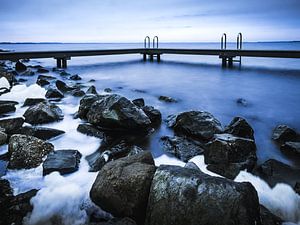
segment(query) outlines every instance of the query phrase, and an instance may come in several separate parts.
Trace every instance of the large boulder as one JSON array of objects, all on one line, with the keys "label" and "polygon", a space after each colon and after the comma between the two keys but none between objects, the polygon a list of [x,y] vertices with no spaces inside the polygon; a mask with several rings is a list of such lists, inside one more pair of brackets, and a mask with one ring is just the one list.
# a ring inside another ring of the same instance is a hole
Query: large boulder
[{"label": "large boulder", "polygon": [[272,187],[273,187],[278,183],[284,183],[289,184],[293,189],[296,184],[296,183],[300,181],[300,170],[273,159],[269,159],[262,164],[255,168],[256,169],[252,172],[256,175],[260,177],[264,180]]},{"label": "large boulder", "polygon": [[234,179],[238,174],[240,170],[245,170],[252,171],[255,165],[257,160],[256,153],[256,146],[254,140],[245,138],[237,137],[230,134],[216,134],[215,139],[208,143],[207,144],[204,151],[205,163],[208,165],[207,169],[226,177],[230,179]]},{"label": "large boulder", "polygon": [[221,133],[222,131],[221,123],[211,114],[207,112],[201,111],[191,111],[187,112],[184,112],[180,114],[176,117],[176,121],[173,127],[175,132],[178,134],[181,134],[196,138],[204,141],[208,141],[213,138],[214,134]]},{"label": "large boulder", "polygon": [[93,103],[102,98],[104,97],[102,96],[91,94],[87,95],[85,95],[80,101],[80,105],[78,111],[78,117],[82,119],[87,119],[87,114],[89,111]]},{"label": "large boulder", "polygon": [[57,171],[62,175],[72,173],[78,170],[81,156],[80,152],[76,150],[57,150],[48,154],[46,159],[43,164],[43,175],[46,175],[51,173],[52,172]]},{"label": "large boulder", "polygon": [[87,160],[90,167],[90,171],[93,172],[99,171],[105,164],[113,160],[128,156],[128,157],[143,152],[144,150],[139,147],[138,146],[129,144],[124,141],[122,141],[118,143],[103,150],[99,149],[95,152],[87,156],[86,159]]},{"label": "large boulder", "polygon": [[114,94],[112,95],[108,95],[103,97],[92,104],[87,114],[88,122],[97,126],[103,127],[109,129],[117,129],[136,132],[140,131],[144,131],[148,130],[151,123],[149,117],[139,108],[126,98],[119,95]]},{"label": "large boulder", "polygon": [[253,129],[245,119],[240,117],[235,117],[230,123],[227,127],[226,125],[224,132],[227,133],[231,134],[235,136],[252,139],[254,139],[254,131]]},{"label": "large boulder", "polygon": [[260,213],[261,217],[262,225],[282,225],[283,222],[282,219],[273,214],[265,207],[261,205],[260,206]]},{"label": "large boulder", "polygon": [[283,143],[289,141],[296,141],[297,139],[297,132],[291,128],[286,125],[279,125],[273,130],[272,139],[280,143]]},{"label": "large boulder", "polygon": [[128,217],[136,221],[140,225],[144,224],[149,192],[153,176],[156,169],[150,152],[146,151],[130,157],[123,158],[107,163],[100,171],[94,183],[90,192],[90,196],[93,202],[99,206],[104,210],[109,212],[118,217]]},{"label": "large boulder", "polygon": [[57,121],[62,120],[64,116],[63,115],[62,110],[57,106],[53,104],[40,102],[36,105],[29,107],[25,112],[23,116],[25,117],[25,122],[35,125],[37,124],[41,124],[53,122]]},{"label": "large boulder", "polygon": [[161,165],[156,171],[152,183],[148,203],[146,225],[154,225],[161,224],[165,225],[184,224],[211,225],[240,225],[238,224],[248,225],[261,224],[260,219],[260,211],[257,193],[254,187],[249,183],[239,183],[226,179],[218,177],[212,177],[194,169],[185,168],[174,166]]},{"label": "large boulder", "polygon": [[9,141],[8,150],[10,157],[9,161],[8,168],[13,169],[28,169],[33,168],[38,166],[42,163],[42,159],[49,153],[55,149],[52,144],[31,136],[21,135],[16,134],[11,137]]},{"label": "large boulder", "polygon": [[56,137],[65,133],[64,131],[56,129],[43,127],[33,126],[25,126],[15,130],[12,134],[20,134],[32,136],[36,137],[43,140],[48,140],[52,138]]},{"label": "large boulder", "polygon": [[13,133],[13,132],[21,127],[22,127],[23,123],[24,123],[24,119],[21,117],[15,117],[17,118],[4,119],[0,120],[0,128],[3,128],[5,132],[6,133],[8,134]]},{"label": "large boulder", "polygon": [[163,146],[163,150],[169,153],[170,153],[179,159],[185,162],[189,161],[189,160],[195,156],[203,154],[204,150],[202,145],[200,142],[186,138],[182,137],[176,137],[178,136],[173,137],[165,136],[161,138],[161,139]]}]

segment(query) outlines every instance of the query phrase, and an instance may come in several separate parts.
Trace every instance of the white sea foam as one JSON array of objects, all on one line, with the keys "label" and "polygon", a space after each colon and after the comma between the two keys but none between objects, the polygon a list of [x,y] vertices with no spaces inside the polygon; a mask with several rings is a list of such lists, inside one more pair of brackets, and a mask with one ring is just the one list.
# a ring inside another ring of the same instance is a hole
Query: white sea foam
[{"label": "white sea foam", "polygon": [[181,161],[174,157],[171,157],[167,155],[164,154],[154,159],[155,163],[156,166],[165,165],[173,165],[182,166],[182,168],[185,164],[185,163]]},{"label": "white sea foam", "polygon": [[10,87],[10,85],[8,81],[5,77],[1,77],[0,80],[0,89],[3,88],[9,89]]}]

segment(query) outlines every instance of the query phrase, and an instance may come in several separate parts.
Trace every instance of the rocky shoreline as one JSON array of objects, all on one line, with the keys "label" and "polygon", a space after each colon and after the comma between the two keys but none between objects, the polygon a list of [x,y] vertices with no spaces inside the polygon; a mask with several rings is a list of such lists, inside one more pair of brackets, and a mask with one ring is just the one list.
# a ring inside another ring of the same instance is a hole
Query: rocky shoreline
[{"label": "rocky shoreline", "polygon": [[[99,94],[94,86],[90,86],[85,92],[79,75],[72,75],[63,70],[52,69],[58,76],[48,76],[49,70],[40,66],[30,66],[30,60],[25,62],[19,62],[13,67],[4,62],[0,62],[1,96],[9,93],[12,87],[25,82],[27,76],[37,76],[36,84],[46,89],[45,98],[27,98],[23,105],[26,109],[22,117],[7,117],[16,110],[17,101],[0,100],[0,141],[2,145],[8,144],[8,152],[0,156],[0,159],[6,161],[10,170],[30,169],[42,165],[44,177],[56,171],[63,175],[75,173],[83,160],[87,160],[90,172],[98,172],[97,177],[89,193],[92,201],[103,210],[113,215],[115,218],[107,221],[92,214],[86,224],[126,224],[151,225],[162,224],[166,225],[177,224],[260,224],[265,225],[280,224],[285,220],[274,215],[264,206],[260,205],[257,192],[250,182],[234,182],[240,171],[246,171],[262,178],[272,187],[279,183],[289,184],[300,195],[300,171],[281,162],[271,159],[260,165],[257,164],[256,147],[253,128],[244,118],[236,117],[225,127],[211,113],[203,111],[188,111],[169,116],[167,121],[162,121],[162,115],[159,110],[146,104],[143,98],[132,100],[108,90],[103,94]],[[51,142],[51,138],[59,138],[65,131],[46,127],[42,125],[64,120],[63,112],[56,103],[68,95],[81,99],[74,118],[82,121],[76,130],[80,133],[98,138],[101,143],[97,151],[85,157],[76,149],[56,149]],[[22,224],[23,218],[33,210],[29,200],[38,193],[38,189],[14,196],[8,181],[1,179],[0,211],[6,216],[0,218],[0,224]],[[161,137],[161,149],[186,163],[185,167],[166,165],[156,166],[150,152],[140,147],[139,143],[155,131],[161,124],[166,122],[175,135]],[[285,125],[279,125],[274,129],[272,138],[283,153],[295,157],[300,157],[300,133]],[[203,155],[207,169],[221,177],[207,175],[195,164],[190,161],[193,157]],[[177,100],[166,96],[160,96],[159,100],[169,104],[176,104]]]}]

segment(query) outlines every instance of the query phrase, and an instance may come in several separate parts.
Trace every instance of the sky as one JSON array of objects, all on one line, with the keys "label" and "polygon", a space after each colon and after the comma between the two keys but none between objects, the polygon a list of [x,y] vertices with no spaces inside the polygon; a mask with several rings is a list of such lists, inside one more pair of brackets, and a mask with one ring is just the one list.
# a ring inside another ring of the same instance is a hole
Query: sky
[{"label": "sky", "polygon": [[160,41],[171,42],[212,42],[219,41],[222,34],[227,32],[228,40],[234,41],[239,32],[243,33],[245,41],[300,41],[300,0],[148,0],[28,0],[0,0],[0,42],[141,42],[145,36],[159,36]]}]

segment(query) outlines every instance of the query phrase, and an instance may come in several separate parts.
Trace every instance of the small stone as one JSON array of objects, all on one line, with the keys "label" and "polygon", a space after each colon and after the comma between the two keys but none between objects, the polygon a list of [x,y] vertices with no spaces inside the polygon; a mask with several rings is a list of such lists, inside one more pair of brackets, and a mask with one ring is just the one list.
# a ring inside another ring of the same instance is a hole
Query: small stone
[{"label": "small stone", "polygon": [[175,99],[167,96],[159,96],[159,100],[162,101],[169,103],[176,103],[179,102]]},{"label": "small stone", "polygon": [[49,70],[48,70],[44,68],[38,68],[37,71],[37,73],[49,73]]},{"label": "small stone", "polygon": [[79,75],[75,74],[77,75],[73,75],[69,78],[72,80],[76,80],[77,81],[82,79]]},{"label": "small stone", "polygon": [[57,98],[59,99],[64,97],[64,94],[60,92],[60,91],[56,89],[50,88],[46,93],[45,97],[48,98]]},{"label": "small stone", "polygon": [[247,107],[248,105],[247,101],[245,99],[241,98],[240,98],[236,100],[236,103],[240,106]]},{"label": "small stone", "polygon": [[111,93],[112,91],[112,89],[110,88],[105,88],[104,91],[108,93]]},{"label": "small stone", "polygon": [[92,125],[88,124],[79,124],[77,128],[77,131],[81,133],[85,134],[89,136],[93,136],[98,138],[103,139],[105,135],[103,131],[98,130],[97,128]]},{"label": "small stone", "polygon": [[86,92],[86,94],[91,94],[98,95],[96,88],[93,84],[92,86],[90,86]]}]

